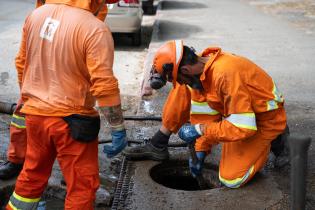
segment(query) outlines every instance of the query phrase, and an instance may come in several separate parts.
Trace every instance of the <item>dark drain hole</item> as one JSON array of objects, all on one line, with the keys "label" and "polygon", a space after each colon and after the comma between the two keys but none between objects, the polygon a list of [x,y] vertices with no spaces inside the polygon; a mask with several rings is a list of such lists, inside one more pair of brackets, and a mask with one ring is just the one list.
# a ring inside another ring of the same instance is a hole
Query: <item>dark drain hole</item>
[{"label": "dark drain hole", "polygon": [[[154,181],[166,187],[173,189],[189,191],[196,191],[201,190],[196,179],[191,176],[187,162],[179,161],[180,162],[170,161],[168,162],[164,162],[155,166],[151,168],[150,173],[150,175]],[[207,189],[211,189],[216,188],[214,184],[209,181],[210,180],[205,179],[207,183],[208,187]],[[204,173],[218,173],[214,170],[204,170]],[[210,176],[205,176],[208,177]]]}]

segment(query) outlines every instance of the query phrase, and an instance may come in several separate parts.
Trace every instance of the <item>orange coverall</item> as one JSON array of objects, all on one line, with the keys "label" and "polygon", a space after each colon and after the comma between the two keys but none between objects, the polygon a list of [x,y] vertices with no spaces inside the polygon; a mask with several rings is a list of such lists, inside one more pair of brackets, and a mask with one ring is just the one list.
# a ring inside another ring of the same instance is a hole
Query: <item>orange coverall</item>
[{"label": "orange coverall", "polygon": [[120,105],[120,99],[118,83],[112,72],[114,49],[114,45],[110,30],[104,23],[93,16],[96,1],[64,0],[46,0],[46,4],[35,10],[27,17],[23,29],[23,33],[20,50],[16,58],[16,65],[22,98],[24,105],[21,111],[26,117],[27,148],[24,166],[17,180],[14,192],[10,199],[6,209],[31,209],[37,205],[48,181],[55,158],[57,158],[67,184],[67,195],[65,201],[65,209],[93,209],[95,193],[99,185],[98,166],[98,144],[97,139],[89,143],[81,143],[71,138],[68,124],[63,120],[64,116],[75,114],[90,116],[98,116],[98,112],[93,108],[97,99],[99,107]]},{"label": "orange coverall", "polygon": [[196,151],[204,151],[209,153],[213,144],[222,143],[222,151],[219,169],[219,177],[221,182],[225,185],[232,188],[236,188],[244,184],[252,178],[264,165],[268,157],[271,145],[271,141],[283,132],[286,126],[286,114],[283,106],[284,98],[277,88],[271,77],[263,70],[252,62],[245,58],[232,54],[221,52],[221,48],[206,48],[201,55],[204,57],[211,56],[205,65],[201,80],[204,89],[203,93],[197,90],[191,89],[184,85],[176,84],[175,88],[171,90],[163,109],[163,125],[175,134],[180,127],[190,119],[192,124],[196,124],[200,123],[205,125],[204,135],[197,140],[195,147]]},{"label": "orange coverall", "polygon": [[[10,128],[10,140],[7,153],[7,159],[11,162],[17,164],[21,164],[24,162],[26,150],[26,138],[25,119],[24,114],[20,113],[20,111],[21,107],[22,109],[23,103],[20,99],[14,112],[11,123]],[[100,10],[97,16],[96,17],[102,21],[104,21],[106,17],[108,9],[106,4],[104,4],[104,5]],[[41,0],[37,0],[36,3],[36,8],[37,8],[43,5],[43,4]],[[110,1],[105,1],[108,3],[116,3],[117,1],[118,0],[114,0]]]}]

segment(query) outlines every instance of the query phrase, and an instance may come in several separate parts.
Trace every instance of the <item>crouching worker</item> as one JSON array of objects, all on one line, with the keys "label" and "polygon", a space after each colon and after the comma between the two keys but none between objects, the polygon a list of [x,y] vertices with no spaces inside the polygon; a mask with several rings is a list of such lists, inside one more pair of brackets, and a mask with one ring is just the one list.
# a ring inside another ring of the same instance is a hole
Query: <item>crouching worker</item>
[{"label": "crouching worker", "polygon": [[[273,142],[283,140],[283,138],[276,138],[286,129],[286,115],[283,105],[284,99],[273,80],[264,70],[246,58],[226,52],[222,52],[220,48],[207,48],[198,57],[193,49],[183,45],[183,41],[177,40],[168,42],[159,48],[154,57],[150,81],[152,88],[158,89],[165,85],[167,81],[172,82],[174,86],[164,104],[162,126],[146,145],[127,148],[123,153],[130,159],[143,159],[164,160],[168,158],[167,146],[171,133],[178,133],[179,137],[188,143],[195,143],[195,148],[199,162],[194,166],[190,160],[190,168],[193,176],[200,174],[205,156],[210,153],[211,145],[222,143],[222,154],[219,169],[219,178],[222,184],[231,188],[238,188],[250,180],[266,163]],[[283,142],[277,142],[281,147],[276,148],[275,154],[279,155],[284,149]],[[189,120],[191,124],[186,124]]]},{"label": "crouching worker", "polygon": [[99,185],[98,150],[98,135],[100,127],[99,113],[93,108],[97,100],[100,112],[110,124],[113,143],[104,149],[108,157],[112,157],[119,153],[126,145],[126,132],[123,121],[118,83],[113,74],[113,66],[114,46],[111,33],[106,24],[95,17],[95,13],[104,1],[92,0],[46,0],[46,4],[36,9],[27,17],[24,25],[21,45],[16,59],[16,63],[22,98],[24,104],[21,112],[25,114],[26,122],[27,144],[25,159],[23,168],[17,179],[14,191],[5,209],[19,209],[28,210],[36,208],[50,176],[55,158],[59,162],[67,187],[67,192],[65,200],[65,209],[76,209],[89,210],[93,209],[96,191]]}]

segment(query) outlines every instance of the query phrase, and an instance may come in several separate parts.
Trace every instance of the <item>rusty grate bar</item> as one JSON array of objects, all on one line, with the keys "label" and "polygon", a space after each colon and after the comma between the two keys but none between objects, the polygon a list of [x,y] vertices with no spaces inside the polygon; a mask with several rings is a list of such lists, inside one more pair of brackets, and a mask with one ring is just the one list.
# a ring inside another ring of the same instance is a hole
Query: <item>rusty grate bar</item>
[{"label": "rusty grate bar", "polygon": [[132,192],[133,184],[132,175],[134,172],[134,168],[135,170],[134,164],[132,161],[128,161],[124,156],[122,161],[120,173],[116,188],[112,205],[111,210],[124,210],[128,209],[129,200],[129,196]]}]

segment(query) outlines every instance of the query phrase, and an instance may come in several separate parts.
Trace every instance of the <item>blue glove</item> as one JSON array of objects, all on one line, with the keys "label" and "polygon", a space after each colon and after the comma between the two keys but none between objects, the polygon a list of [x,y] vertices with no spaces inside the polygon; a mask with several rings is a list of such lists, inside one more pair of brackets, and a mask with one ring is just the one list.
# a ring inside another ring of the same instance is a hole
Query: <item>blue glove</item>
[{"label": "blue glove", "polygon": [[108,156],[106,157],[111,158],[115,156],[123,150],[127,145],[126,134],[126,129],[119,131],[113,131],[111,132],[112,140],[112,145],[105,145],[103,151]]},{"label": "blue glove", "polygon": [[194,178],[199,175],[201,175],[202,170],[203,168],[204,162],[206,155],[206,153],[204,152],[196,152],[196,155],[198,160],[196,164],[193,164],[193,162],[190,156],[189,161],[189,165],[190,171],[192,175]]},{"label": "blue glove", "polygon": [[200,131],[198,132],[196,128],[197,125],[199,128],[199,124],[195,125],[187,124],[181,127],[178,133],[178,136],[184,141],[189,144],[194,143],[195,140],[201,136]]}]

